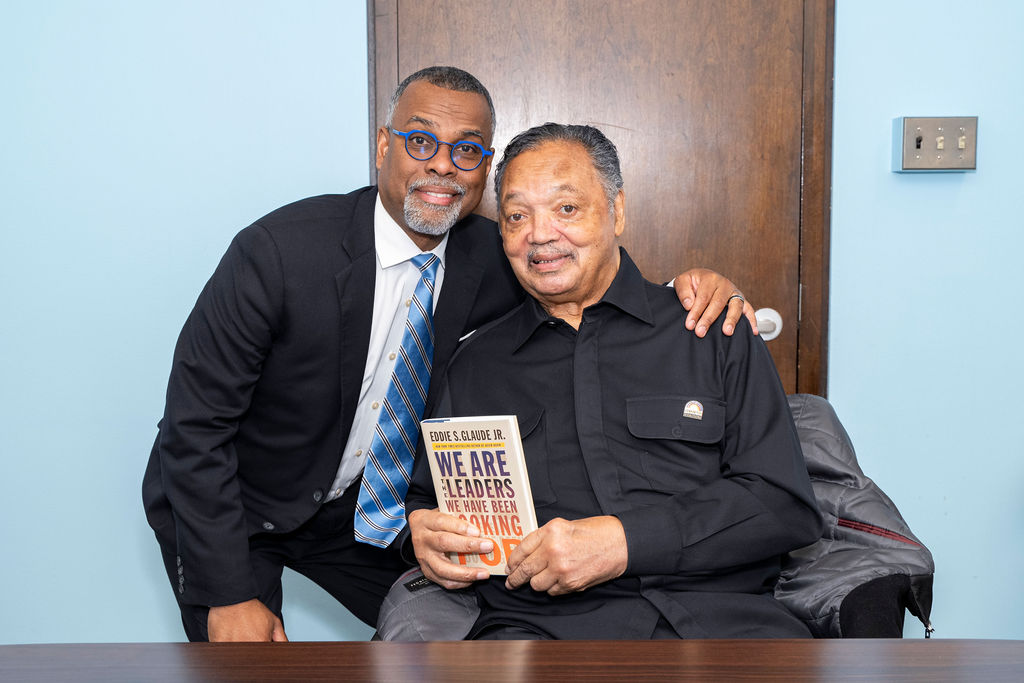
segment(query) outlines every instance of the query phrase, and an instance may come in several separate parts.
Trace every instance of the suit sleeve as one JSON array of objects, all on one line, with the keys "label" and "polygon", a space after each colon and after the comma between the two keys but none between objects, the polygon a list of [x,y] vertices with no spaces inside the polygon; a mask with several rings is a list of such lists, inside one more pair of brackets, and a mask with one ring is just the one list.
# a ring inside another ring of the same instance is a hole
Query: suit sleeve
[{"label": "suit sleeve", "polygon": [[818,540],[821,530],[821,521],[786,398],[766,346],[741,322],[733,336],[722,341],[726,418],[720,458],[721,478],[668,498],[664,504],[634,508],[617,514],[626,532],[629,556],[628,575],[700,572],[762,561]]},{"label": "suit sleeve", "polygon": [[205,287],[183,329],[176,346],[158,444],[163,485],[174,514],[177,547],[184,590],[179,596],[185,603],[215,606],[237,603],[258,596],[257,582],[249,562],[247,523],[237,475],[238,463],[234,442],[240,420],[245,413],[280,320],[283,301],[283,279],[279,255],[270,235],[257,223],[238,234]]}]

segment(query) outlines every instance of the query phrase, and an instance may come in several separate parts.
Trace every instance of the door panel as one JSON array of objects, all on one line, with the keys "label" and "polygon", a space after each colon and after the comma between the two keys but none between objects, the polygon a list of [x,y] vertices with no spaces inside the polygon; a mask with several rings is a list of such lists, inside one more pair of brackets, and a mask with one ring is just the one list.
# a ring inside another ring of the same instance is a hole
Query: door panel
[{"label": "door panel", "polygon": [[[825,269],[827,262],[827,187],[832,3],[821,0],[634,1],[522,0],[513,3],[371,0],[375,8],[371,68],[376,128],[385,113],[387,98],[401,77],[430,64],[452,64],[472,72],[488,87],[495,102],[498,122],[494,145],[498,157],[513,134],[544,121],[591,124],[601,128],[619,148],[625,185],[628,224],[622,242],[649,279],[661,282],[694,265],[706,266],[730,276],[756,305],[778,309],[784,321],[782,335],[768,343],[786,390],[824,393]],[[798,324],[801,278],[805,288],[814,287],[815,320]],[[492,188],[478,211],[493,218],[496,210]],[[817,250],[801,272],[801,241]],[[814,339],[805,338],[802,357],[799,332],[813,321]]]}]

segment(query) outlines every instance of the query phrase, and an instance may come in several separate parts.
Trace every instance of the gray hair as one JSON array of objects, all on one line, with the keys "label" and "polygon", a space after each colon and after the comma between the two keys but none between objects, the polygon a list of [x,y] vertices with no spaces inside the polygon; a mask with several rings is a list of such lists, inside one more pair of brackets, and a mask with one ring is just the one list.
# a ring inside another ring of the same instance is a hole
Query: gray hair
[{"label": "gray hair", "polygon": [[615,145],[596,127],[584,125],[569,125],[548,122],[540,126],[534,127],[515,136],[505,148],[503,156],[494,173],[494,185],[499,207],[501,202],[501,195],[504,173],[508,164],[517,156],[523,152],[535,149],[545,143],[559,141],[576,142],[583,146],[590,158],[603,186],[611,210],[617,196],[623,185],[619,159]]},{"label": "gray hair", "polygon": [[420,70],[405,78],[398,86],[392,95],[388,104],[384,126],[392,127],[394,113],[401,95],[412,82],[425,81],[435,86],[459,92],[466,92],[479,94],[484,97],[489,108],[491,120],[491,132],[493,136],[496,125],[495,111],[491,95],[478,79],[471,74],[459,68],[450,66],[432,66]]}]

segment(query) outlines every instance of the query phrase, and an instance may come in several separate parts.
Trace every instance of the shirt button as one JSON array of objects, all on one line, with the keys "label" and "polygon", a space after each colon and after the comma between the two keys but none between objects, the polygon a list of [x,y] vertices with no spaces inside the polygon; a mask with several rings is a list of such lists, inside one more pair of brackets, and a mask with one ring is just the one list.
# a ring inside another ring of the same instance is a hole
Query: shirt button
[{"label": "shirt button", "polygon": [[341,495],[342,491],[340,488],[334,491],[334,494],[336,497]]},{"label": "shirt button", "polygon": [[355,456],[361,456],[363,452],[362,449],[358,449],[355,453]]},{"label": "shirt button", "polygon": [[396,353],[393,352],[388,355],[389,360],[395,360],[396,358]]},{"label": "shirt button", "polygon": [[407,299],[405,302],[405,306],[408,307],[411,305],[411,299]]},{"label": "shirt button", "polygon": [[371,404],[371,408],[375,410],[379,408],[379,402],[375,401]]},{"label": "shirt button", "polygon": [[318,489],[314,491],[313,495],[313,499],[315,502],[319,502],[322,500],[323,496],[323,491],[319,489]]},{"label": "shirt button", "polygon": [[263,528],[268,531],[272,531],[275,527],[274,524],[268,521],[264,521],[262,525]]}]

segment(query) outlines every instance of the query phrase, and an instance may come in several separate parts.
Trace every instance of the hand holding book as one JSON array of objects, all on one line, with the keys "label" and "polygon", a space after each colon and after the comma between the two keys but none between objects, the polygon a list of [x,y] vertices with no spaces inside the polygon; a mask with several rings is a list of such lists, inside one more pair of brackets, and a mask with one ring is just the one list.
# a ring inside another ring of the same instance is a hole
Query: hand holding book
[{"label": "hand holding book", "polygon": [[[415,551],[426,574],[433,573],[446,581],[461,584],[475,580],[470,572],[452,572],[440,562],[446,553],[448,561],[463,568],[474,568],[492,575],[505,575],[510,554],[526,535],[538,528],[517,418],[512,415],[428,419],[421,422],[424,444],[438,506],[433,515],[421,517],[416,512],[409,515],[410,530]],[[485,538],[491,542],[484,551],[479,540]]]},{"label": "hand holding book", "polygon": [[417,510],[409,514],[408,523],[416,557],[425,576],[432,581],[450,590],[464,588],[479,580],[489,578],[488,570],[463,565],[450,559],[449,553],[462,553],[485,554],[493,551],[494,543],[490,539],[481,537],[480,532],[476,527],[453,515],[442,513],[436,508],[432,510]]},{"label": "hand holding book", "polygon": [[425,448],[439,508],[411,512],[408,520],[416,557],[426,577],[448,589],[464,588],[491,575],[509,574],[505,586],[512,590],[528,584],[535,590],[557,595],[578,591],[622,575],[628,564],[628,549],[622,524],[615,516],[600,516],[570,521],[555,518],[538,530],[525,459],[515,415],[428,419],[421,422]]}]

